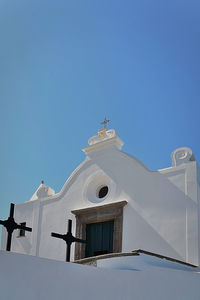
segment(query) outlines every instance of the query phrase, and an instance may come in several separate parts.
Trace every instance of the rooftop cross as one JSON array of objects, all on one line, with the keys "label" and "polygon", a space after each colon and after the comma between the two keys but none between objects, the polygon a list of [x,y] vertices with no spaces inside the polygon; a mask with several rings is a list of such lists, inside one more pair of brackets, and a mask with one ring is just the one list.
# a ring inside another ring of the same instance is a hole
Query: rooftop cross
[{"label": "rooftop cross", "polygon": [[15,204],[11,203],[10,208],[10,214],[7,220],[0,220],[0,225],[3,225],[6,229],[8,233],[7,239],[7,243],[6,250],[9,251],[10,251],[11,247],[12,234],[14,230],[19,229],[27,231],[32,232],[32,228],[27,227],[23,225],[19,225],[15,222],[14,217],[14,210]]},{"label": "rooftop cross", "polygon": [[72,232],[71,234],[72,224],[72,220],[69,219],[68,222],[68,230],[67,234],[63,234],[62,236],[62,234],[54,233],[52,231],[51,236],[54,237],[59,238],[64,240],[66,242],[67,246],[66,257],[66,261],[69,262],[70,260],[71,245],[73,242],[86,243],[86,241],[84,240],[73,237]]},{"label": "rooftop cross", "polygon": [[109,121],[110,123],[110,120],[107,120],[105,116],[103,123],[102,121],[101,124],[104,125],[104,128],[107,129],[107,126],[106,126]]}]

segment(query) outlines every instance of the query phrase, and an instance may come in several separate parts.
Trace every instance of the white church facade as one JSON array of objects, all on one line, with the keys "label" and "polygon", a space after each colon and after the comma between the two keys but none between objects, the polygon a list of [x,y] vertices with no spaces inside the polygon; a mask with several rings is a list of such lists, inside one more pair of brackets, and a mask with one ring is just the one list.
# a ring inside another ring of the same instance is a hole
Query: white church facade
[{"label": "white church facade", "polygon": [[[86,155],[86,159],[70,176],[59,193],[55,194],[53,190],[42,182],[30,200],[22,204],[16,205],[15,214],[16,223],[22,223],[32,228],[32,232],[25,232],[16,229],[13,233],[11,251],[46,258],[64,261],[66,254],[66,245],[63,240],[52,237],[50,233],[55,232],[62,234],[66,234],[68,218],[72,220],[72,234],[78,238],[87,240],[87,244],[73,243],[71,251],[71,260],[77,260],[88,257],[110,253],[130,252],[137,249],[141,249],[195,265],[200,265],[200,243],[199,239],[200,223],[199,218],[200,214],[199,168],[191,149],[185,147],[177,149],[172,153],[172,167],[152,172],[137,159],[121,151],[123,142],[113,129],[102,128],[97,135],[89,139],[89,145],[83,149]],[[3,227],[2,234],[2,250],[6,249],[7,232]]]}]

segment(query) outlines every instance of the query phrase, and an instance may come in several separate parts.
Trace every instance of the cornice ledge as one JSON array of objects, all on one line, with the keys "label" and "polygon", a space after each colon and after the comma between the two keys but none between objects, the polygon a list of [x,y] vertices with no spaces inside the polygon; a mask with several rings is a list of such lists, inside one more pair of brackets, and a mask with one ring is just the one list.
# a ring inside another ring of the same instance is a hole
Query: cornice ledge
[{"label": "cornice ledge", "polygon": [[91,207],[75,210],[70,211],[75,215],[78,216],[76,215],[81,215],[83,214],[95,212],[108,209],[115,208],[122,208],[129,203],[125,200],[124,201],[109,203],[111,204],[106,204],[98,206]]},{"label": "cornice ledge", "polygon": [[120,150],[121,150],[122,147],[124,143],[123,142],[119,137],[118,135],[117,135],[113,137],[108,139],[92,145],[90,145],[82,149],[82,151],[86,153],[86,155],[94,152],[100,151],[109,147],[110,147],[114,146]]}]

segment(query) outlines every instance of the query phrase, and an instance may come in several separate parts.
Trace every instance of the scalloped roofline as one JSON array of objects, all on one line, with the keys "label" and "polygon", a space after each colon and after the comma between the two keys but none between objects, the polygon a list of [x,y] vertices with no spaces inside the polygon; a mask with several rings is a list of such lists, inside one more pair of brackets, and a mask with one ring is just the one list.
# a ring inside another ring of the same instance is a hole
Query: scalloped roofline
[{"label": "scalloped roofline", "polygon": [[120,151],[121,153],[128,157],[129,157],[133,159],[141,166],[147,171],[152,173],[159,172],[157,170],[153,170],[149,169],[146,165],[137,158],[132,155],[127,153],[123,151]]},{"label": "scalloped roofline", "polygon": [[[68,190],[76,179],[77,176],[82,168],[88,163],[92,163],[93,161],[94,160],[90,157],[86,156],[85,160],[75,168],[75,169],[67,179],[60,191],[54,195],[45,198],[33,200],[31,201],[40,201],[44,202],[52,200],[59,200]],[[156,170],[152,170],[148,168],[145,164],[135,157],[134,156],[123,151],[117,150],[121,155],[125,157],[135,161],[138,164],[146,171],[150,173],[159,174],[159,175],[164,175],[165,173],[163,174],[162,171],[174,171],[178,169],[182,169],[182,167],[183,165],[176,166],[172,166],[162,169]]]},{"label": "scalloped roofline", "polygon": [[[52,196],[47,197],[49,198],[44,198],[41,200],[42,202],[51,200],[55,200],[62,197],[67,191],[73,183],[75,181],[76,177],[79,173],[79,172],[86,164],[90,162],[92,163],[93,159],[86,157],[84,161],[74,170],[68,178],[59,192]],[[135,161],[148,172],[154,173],[158,172],[149,169],[139,160],[135,157],[125,152],[121,151],[118,150],[120,154],[131,159]],[[36,201],[38,200],[34,200],[32,201]]]}]

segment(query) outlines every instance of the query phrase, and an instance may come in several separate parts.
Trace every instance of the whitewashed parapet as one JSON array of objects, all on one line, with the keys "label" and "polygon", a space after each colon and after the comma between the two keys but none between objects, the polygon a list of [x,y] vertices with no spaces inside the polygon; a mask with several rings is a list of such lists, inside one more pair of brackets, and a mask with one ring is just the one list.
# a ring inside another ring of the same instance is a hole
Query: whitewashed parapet
[{"label": "whitewashed parapet", "polygon": [[107,128],[103,128],[98,131],[98,135],[91,137],[88,141],[89,146],[86,147],[82,149],[86,154],[87,155],[91,155],[91,153],[93,153],[104,150],[104,149],[114,147],[118,149],[120,151],[124,143],[123,142],[118,135],[114,129],[112,129],[108,130]]},{"label": "whitewashed parapet", "polygon": [[88,140],[88,144],[91,145],[93,145],[100,142],[107,140],[116,136],[116,134],[115,130],[111,129],[112,130],[103,129],[98,131],[98,135],[92,137]]}]

